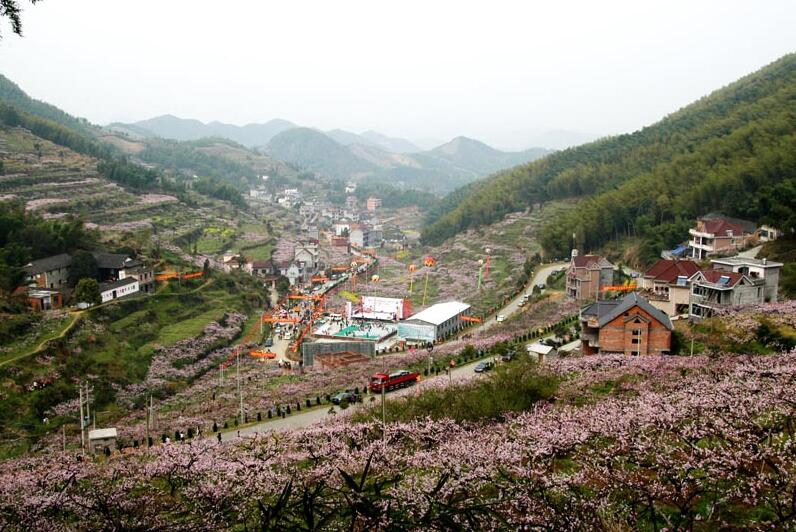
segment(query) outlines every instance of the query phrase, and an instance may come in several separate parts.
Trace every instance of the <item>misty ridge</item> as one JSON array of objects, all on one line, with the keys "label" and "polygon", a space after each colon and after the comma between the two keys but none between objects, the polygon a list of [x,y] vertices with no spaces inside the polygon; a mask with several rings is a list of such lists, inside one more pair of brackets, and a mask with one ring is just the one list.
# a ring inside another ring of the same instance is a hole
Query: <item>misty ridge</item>
[{"label": "misty ridge", "polygon": [[[341,129],[334,129],[326,131],[300,126],[284,119],[275,119],[259,124],[254,123],[238,126],[215,121],[206,123],[193,119],[182,119],[170,114],[132,123],[113,123],[106,126],[110,130],[136,140],[161,138],[187,142],[216,137],[230,140],[302,170],[330,177],[388,183],[397,187],[422,189],[438,194],[444,194],[494,172],[531,161],[553,152],[549,148],[534,147],[518,152],[501,151],[477,140],[460,136],[426,151],[408,139],[393,137],[371,130],[359,134]],[[550,133],[548,139],[561,145],[569,139],[590,139],[587,135],[559,131]]]}]

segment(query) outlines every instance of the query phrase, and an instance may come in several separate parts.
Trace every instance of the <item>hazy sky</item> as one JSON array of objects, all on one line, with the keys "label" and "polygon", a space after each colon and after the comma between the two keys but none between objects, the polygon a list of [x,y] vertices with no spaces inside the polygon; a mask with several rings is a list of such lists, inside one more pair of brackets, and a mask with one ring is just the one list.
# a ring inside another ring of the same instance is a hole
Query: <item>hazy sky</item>
[{"label": "hazy sky", "polygon": [[530,146],[541,132],[561,129],[603,134],[630,132],[796,49],[796,1],[546,1],[391,1],[223,0],[45,0],[34,6],[24,4],[24,38],[14,37],[4,25],[0,45],[0,70],[33,96],[97,123],[133,121],[163,114],[242,124],[280,118],[319,128],[370,129],[414,139],[469,135],[500,147],[518,148]]}]

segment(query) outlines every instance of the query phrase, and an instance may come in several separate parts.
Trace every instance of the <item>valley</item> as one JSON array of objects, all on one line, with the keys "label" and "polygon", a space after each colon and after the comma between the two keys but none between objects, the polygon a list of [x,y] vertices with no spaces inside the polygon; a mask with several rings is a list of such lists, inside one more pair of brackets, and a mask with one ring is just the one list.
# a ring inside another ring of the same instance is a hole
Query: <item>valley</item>
[{"label": "valley", "polygon": [[[213,5],[213,32],[191,27],[212,49],[172,25],[174,46],[165,46],[159,18],[128,46],[149,63],[127,62],[114,36],[101,36],[118,65],[96,68],[98,89],[82,88],[106,121],[98,124],[31,96],[8,76],[0,76],[0,391],[0,522],[2,530],[788,530],[794,527],[796,336],[796,54],[784,55],[637,129],[592,140],[598,123],[613,124],[616,93],[626,100],[628,117],[641,105],[632,98],[651,89],[631,83],[629,68],[597,45],[564,34],[601,78],[545,42],[544,57],[517,46],[509,10],[501,16],[500,48],[482,54],[450,38],[452,16],[427,7],[392,54],[373,58],[403,19],[397,9],[378,32],[359,25],[378,5],[353,14],[342,4],[333,8],[356,21],[351,37],[336,17],[270,17],[293,6],[275,5],[251,18],[257,41],[235,49],[216,21],[228,13]],[[142,102],[108,111],[121,70],[139,68]],[[557,22],[524,12],[522,40],[530,42]],[[466,16],[457,22],[468,39],[486,39],[489,9],[482,8],[475,33]],[[16,38],[21,34],[19,5],[13,0],[0,11]],[[205,11],[163,5],[158,17],[179,14],[187,27]],[[655,108],[684,96],[675,71]],[[464,133],[471,132],[527,149],[499,150]],[[287,84],[300,70],[324,81]],[[391,89],[367,93],[362,75]],[[422,39],[426,21],[445,48]],[[207,79],[190,85],[194,58]],[[583,13],[565,13],[569,28],[588,33],[573,21]],[[417,91],[432,99],[403,107]],[[294,55],[303,44],[312,43],[312,57]],[[566,76],[574,69],[590,94]],[[542,148],[522,138],[553,138]],[[237,97],[207,99],[210,90]],[[65,88],[63,101],[80,105]]]}]

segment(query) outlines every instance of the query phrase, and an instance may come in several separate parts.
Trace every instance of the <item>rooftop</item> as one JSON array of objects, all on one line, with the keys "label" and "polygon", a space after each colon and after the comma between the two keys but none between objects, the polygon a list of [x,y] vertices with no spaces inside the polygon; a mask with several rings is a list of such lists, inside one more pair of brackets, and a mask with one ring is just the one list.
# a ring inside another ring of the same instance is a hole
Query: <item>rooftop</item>
[{"label": "rooftop", "polygon": [[125,286],[133,284],[139,281],[133,277],[127,277],[127,278],[120,280],[108,283],[100,283],[100,290],[104,292],[105,291],[116,289]]},{"label": "rooftop", "polygon": [[92,254],[95,258],[99,268],[108,269],[121,269],[135,267],[142,265],[141,261],[131,258],[125,254],[121,254],[102,252],[92,252]]},{"label": "rooftop", "polygon": [[25,270],[29,275],[33,275],[68,267],[71,263],[71,255],[64,253],[40,259],[31,262],[25,266]]},{"label": "rooftop", "polygon": [[595,255],[578,255],[572,258],[575,268],[603,269],[601,268],[613,268],[613,265],[603,257]]},{"label": "rooftop", "polygon": [[112,438],[117,438],[117,428],[105,428],[103,429],[97,429],[89,430],[88,435],[89,440]]},{"label": "rooftop", "polygon": [[435,325],[439,325],[460,314],[470,309],[472,307],[466,303],[455,301],[436,304],[412,316],[408,321],[421,321]]},{"label": "rooftop", "polygon": [[619,300],[599,301],[591,304],[583,309],[581,314],[585,316],[591,315],[597,317],[599,327],[602,327],[617,317],[633,308],[633,307],[638,306],[653,317],[668,329],[673,330],[672,324],[668,316],[662,311],[654,307],[644,298],[640,296],[635,292],[631,292]]},{"label": "rooftop", "polygon": [[644,277],[672,283],[676,281],[678,277],[690,277],[700,270],[698,264],[689,260],[679,260],[661,259],[645,273]]},{"label": "rooftop", "polygon": [[752,266],[766,268],[781,268],[784,264],[780,262],[770,261],[766,259],[749,258],[747,257],[734,256],[730,257],[712,259],[710,262],[724,265],[735,266]]}]

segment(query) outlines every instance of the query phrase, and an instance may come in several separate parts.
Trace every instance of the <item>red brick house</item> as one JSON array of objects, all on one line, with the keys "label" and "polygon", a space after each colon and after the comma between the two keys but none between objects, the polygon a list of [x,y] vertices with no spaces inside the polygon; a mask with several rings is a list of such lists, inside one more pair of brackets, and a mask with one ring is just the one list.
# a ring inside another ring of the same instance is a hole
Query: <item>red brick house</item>
[{"label": "red brick house", "polygon": [[613,285],[613,265],[603,257],[595,255],[579,255],[577,250],[573,250],[570,264],[566,273],[566,294],[578,302],[582,302],[596,299],[602,287]]},{"label": "red brick house", "polygon": [[669,317],[662,311],[652,306],[647,300],[635,293],[630,293],[620,300],[598,301],[583,308],[580,313],[582,354],[623,354],[636,356],[651,355],[662,355],[670,353],[673,327]]}]

